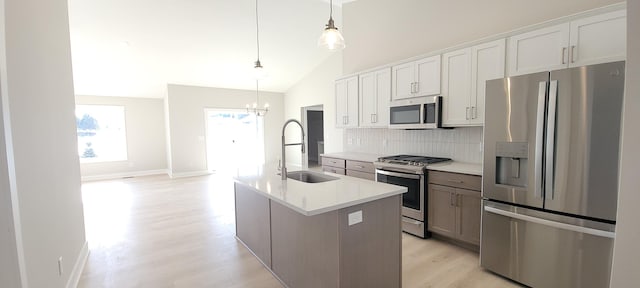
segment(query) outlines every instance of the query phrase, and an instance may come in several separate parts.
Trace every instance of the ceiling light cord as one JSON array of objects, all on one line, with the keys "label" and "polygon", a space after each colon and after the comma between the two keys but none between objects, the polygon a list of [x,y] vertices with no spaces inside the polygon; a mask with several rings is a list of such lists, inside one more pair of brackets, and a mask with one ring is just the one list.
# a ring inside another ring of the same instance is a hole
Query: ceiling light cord
[{"label": "ceiling light cord", "polygon": [[257,52],[257,58],[256,65],[259,65],[260,63],[260,54],[259,35],[259,31],[258,12],[258,0],[255,1],[255,6],[256,24],[256,34]]},{"label": "ceiling light cord", "polygon": [[259,108],[258,106],[260,102],[259,97],[259,79],[264,76],[264,71],[260,61],[259,29],[258,4],[258,0],[255,0],[255,15],[256,35],[257,59],[254,64],[254,71],[256,78],[256,102],[254,102],[252,106],[248,104],[246,106],[247,113],[251,113],[257,116],[265,116],[269,110],[269,104],[265,102],[264,104],[264,108]]}]

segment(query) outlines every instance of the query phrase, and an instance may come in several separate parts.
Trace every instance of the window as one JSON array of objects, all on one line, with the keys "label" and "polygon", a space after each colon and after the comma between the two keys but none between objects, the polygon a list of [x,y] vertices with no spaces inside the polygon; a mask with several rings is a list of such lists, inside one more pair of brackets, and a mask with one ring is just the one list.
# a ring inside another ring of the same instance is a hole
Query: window
[{"label": "window", "polygon": [[127,152],[124,110],[124,106],[84,105],[76,105],[76,117],[78,141],[78,151],[81,163],[85,163],[115,161],[122,161],[127,160]]}]

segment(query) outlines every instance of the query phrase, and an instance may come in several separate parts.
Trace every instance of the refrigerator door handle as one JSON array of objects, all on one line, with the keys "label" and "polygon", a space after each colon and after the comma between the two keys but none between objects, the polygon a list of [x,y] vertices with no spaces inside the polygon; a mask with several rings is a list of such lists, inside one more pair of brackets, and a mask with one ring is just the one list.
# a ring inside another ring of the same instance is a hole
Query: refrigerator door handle
[{"label": "refrigerator door handle", "polygon": [[549,98],[547,116],[546,134],[545,167],[545,199],[553,200],[554,196],[554,176],[555,172],[554,170],[555,140],[556,118],[556,112],[558,88],[558,80],[552,80],[549,85]]},{"label": "refrigerator door handle", "polygon": [[484,210],[487,212],[511,218],[534,223],[542,225],[575,232],[615,239],[615,232],[606,231],[585,227],[558,222],[544,219],[522,214],[512,212],[488,206],[484,206]]},{"label": "refrigerator door handle", "polygon": [[535,184],[534,193],[535,197],[539,198],[543,198],[542,192],[543,186],[543,161],[542,163],[543,155],[543,142],[545,107],[547,84],[546,80],[539,82],[538,101],[536,121],[536,129],[535,158],[534,170],[535,170],[534,178]]}]

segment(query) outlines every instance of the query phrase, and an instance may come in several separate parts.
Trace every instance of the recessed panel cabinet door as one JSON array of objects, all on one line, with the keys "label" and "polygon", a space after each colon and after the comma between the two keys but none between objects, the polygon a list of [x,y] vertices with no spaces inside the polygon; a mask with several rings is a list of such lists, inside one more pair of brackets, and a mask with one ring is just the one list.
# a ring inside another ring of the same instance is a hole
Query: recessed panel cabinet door
[{"label": "recessed panel cabinet door", "polygon": [[428,207],[428,229],[433,232],[450,237],[455,237],[456,233],[456,225],[455,188],[431,184],[429,184]]},{"label": "recessed panel cabinet door", "polygon": [[567,67],[568,61],[569,24],[567,23],[541,29],[517,35],[510,37],[509,46],[509,76],[513,76],[538,72],[561,69]]},{"label": "recessed panel cabinet door", "polygon": [[443,124],[447,126],[452,126],[468,124],[470,117],[471,108],[469,103],[471,95],[471,48],[466,48],[449,53],[443,54],[442,76],[443,116]]},{"label": "recessed panel cabinet door", "polygon": [[390,68],[383,69],[359,75],[360,111],[359,110],[360,119],[359,127],[387,127],[389,124],[389,106],[391,90],[391,72]]},{"label": "recessed panel cabinet door", "polygon": [[343,128],[358,127],[358,76],[348,78],[335,81],[336,112],[336,128]]},{"label": "recessed panel cabinet door", "polygon": [[401,64],[392,67],[392,100],[397,100],[415,97],[413,93],[413,89],[415,80],[414,62],[407,63]]},{"label": "recessed panel cabinet door", "polygon": [[617,11],[582,19],[571,22],[570,35],[570,67],[574,67],[601,63],[618,61],[626,59],[626,10]]},{"label": "recessed panel cabinet door", "polygon": [[458,236],[461,240],[478,245],[480,244],[480,229],[481,223],[480,218],[482,205],[481,200],[481,194],[479,191],[475,191],[462,189],[456,189],[457,199],[458,216],[459,218],[457,230]]},{"label": "recessed panel cabinet door", "polygon": [[471,50],[471,55],[472,59],[471,64],[471,85],[470,112],[471,116],[469,122],[471,124],[483,125],[484,120],[486,80],[490,80],[504,78],[505,74],[505,39],[502,39],[474,46]]},{"label": "recessed panel cabinet door", "polygon": [[441,66],[441,60],[440,55],[430,57],[426,58],[416,61],[416,85],[415,90],[416,96],[422,96],[439,95],[441,91],[441,72],[440,74]]}]

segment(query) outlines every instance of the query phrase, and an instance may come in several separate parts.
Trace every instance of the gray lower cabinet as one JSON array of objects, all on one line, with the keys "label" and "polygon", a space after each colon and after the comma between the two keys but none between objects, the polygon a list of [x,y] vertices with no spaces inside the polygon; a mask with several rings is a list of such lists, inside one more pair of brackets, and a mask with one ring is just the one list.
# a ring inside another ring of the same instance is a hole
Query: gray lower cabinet
[{"label": "gray lower cabinet", "polygon": [[428,192],[428,230],[434,233],[467,243],[475,245],[479,245],[480,241],[481,193],[480,194],[481,177],[472,175],[435,171],[429,171],[428,175],[429,179]]},{"label": "gray lower cabinet", "polygon": [[372,162],[367,162],[335,158],[323,157],[322,161],[323,167],[323,171],[344,175],[375,181],[375,169]]},{"label": "gray lower cabinet", "polygon": [[[283,205],[258,194],[249,187],[235,183],[236,221],[236,235],[286,287],[382,287],[401,287],[402,272],[401,267],[401,194],[312,216],[306,216]],[[349,213],[362,211],[362,222],[348,226]]]}]

